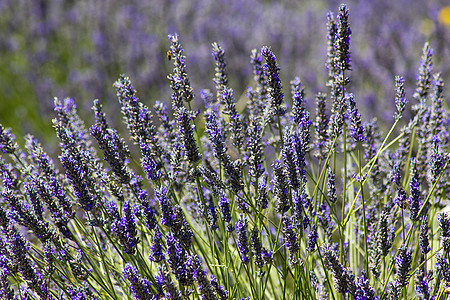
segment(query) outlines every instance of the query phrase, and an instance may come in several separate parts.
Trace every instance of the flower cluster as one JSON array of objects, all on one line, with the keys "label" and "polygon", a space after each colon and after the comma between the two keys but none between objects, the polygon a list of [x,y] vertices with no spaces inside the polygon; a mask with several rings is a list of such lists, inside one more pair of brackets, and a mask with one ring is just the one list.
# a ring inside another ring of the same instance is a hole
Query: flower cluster
[{"label": "flower cluster", "polygon": [[[328,81],[315,97],[316,113],[312,116],[304,82],[297,78],[290,82],[291,96],[283,91],[281,68],[272,49],[266,46],[251,52],[250,60],[255,82],[242,94],[231,89],[224,48],[216,43],[211,44],[215,65],[215,93],[205,89],[198,93],[206,106],[196,111],[197,99],[188,71],[186,57],[178,34],[169,35],[170,48],[168,55],[174,69],[168,77],[172,91],[172,108],[161,101],[150,107],[139,99],[129,77],[121,75],[114,85],[126,128],[115,129],[108,124],[101,100],[93,100],[94,124],[87,130],[72,99],[55,99],[54,128],[59,141],[59,161],[54,161],[35,137],[26,135],[24,148],[7,127],[0,126],[0,295],[6,299],[242,299],[413,299],[440,299],[449,284],[450,218],[444,207],[449,205],[450,157],[449,119],[442,77],[433,73],[431,45],[425,44],[410,115],[405,96],[406,79],[395,77],[394,121],[387,134],[382,133],[376,120],[364,120],[357,91],[351,91],[349,70],[360,61],[350,57],[350,16],[346,5],[340,5],[338,16],[328,15]],[[327,108],[326,90],[332,107]]]}]

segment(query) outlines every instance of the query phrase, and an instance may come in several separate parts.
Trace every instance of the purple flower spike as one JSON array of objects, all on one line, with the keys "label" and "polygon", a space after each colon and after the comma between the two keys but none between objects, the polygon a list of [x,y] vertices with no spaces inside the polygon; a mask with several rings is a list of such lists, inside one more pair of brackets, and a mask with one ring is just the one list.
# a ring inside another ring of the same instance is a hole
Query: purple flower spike
[{"label": "purple flower spike", "polygon": [[250,258],[248,254],[249,254],[248,239],[247,233],[248,223],[247,219],[241,215],[239,219],[236,224],[236,232],[238,236],[237,242],[237,246],[239,250],[240,254],[241,261],[244,263],[248,263]]},{"label": "purple flower spike", "polygon": [[11,129],[5,129],[0,123],[0,152],[5,153],[13,154],[17,149],[18,146],[15,142],[15,136],[11,133]]},{"label": "purple flower spike", "polygon": [[272,51],[270,47],[262,47],[261,54],[265,57],[266,61],[264,68],[265,74],[267,78],[269,99],[270,99],[270,112],[273,117],[281,113],[280,107],[283,103],[284,95],[282,91],[282,86],[281,81],[279,75],[279,68],[277,63],[276,58]]},{"label": "purple flower spike", "polygon": [[131,283],[131,289],[132,293],[137,300],[142,300],[151,299],[152,297],[151,289],[151,285],[150,281],[145,278],[143,278],[138,274],[138,270],[129,263],[127,263],[124,268],[123,272],[123,276]]},{"label": "purple flower spike", "polygon": [[139,242],[139,238],[136,237],[137,233],[135,216],[132,210],[130,203],[126,201],[123,206],[123,217],[120,216],[117,206],[113,201],[109,201],[107,204],[108,213],[109,211],[111,218],[111,228],[114,233],[117,237],[121,245],[124,249],[125,253],[130,254],[134,254],[136,250],[136,247]]},{"label": "purple flower spike", "polygon": [[404,245],[400,248],[398,256],[395,257],[395,261],[397,266],[397,277],[396,281],[397,285],[402,287],[407,285],[410,277],[409,273],[411,269],[412,258],[412,254],[411,250],[408,250]]},{"label": "purple flower spike", "polygon": [[172,98],[172,105],[175,112],[183,105],[183,100],[190,103],[194,98],[193,90],[190,85],[190,81],[187,75],[185,62],[186,58],[183,54],[183,49],[179,41],[179,36],[176,34],[172,35],[167,36],[171,42],[170,50],[170,54],[174,63],[174,67],[173,74],[170,74],[168,77],[171,83],[171,87],[173,91]]},{"label": "purple flower spike", "polygon": [[282,218],[282,231],[284,235],[284,243],[285,247],[289,250],[289,259],[292,265],[297,263],[297,261],[295,258],[296,253],[298,252],[300,248],[298,242],[298,236],[294,231],[292,224],[292,219],[288,216],[285,214]]},{"label": "purple flower spike", "polygon": [[365,136],[365,130],[363,125],[362,124],[361,120],[361,116],[355,102],[353,94],[349,94],[347,98],[348,100],[348,111],[350,118],[351,126],[350,131],[351,135],[355,142],[360,142],[367,141],[367,138]]},{"label": "purple flower spike", "polygon": [[396,94],[395,99],[395,103],[397,110],[397,111],[394,116],[395,119],[400,119],[408,101],[405,97],[405,93],[404,80],[402,76],[396,76],[395,79],[395,90]]},{"label": "purple flower spike", "polygon": [[416,90],[413,96],[420,103],[425,103],[428,92],[431,86],[431,82],[432,62],[433,51],[428,42],[424,43],[422,58],[419,68],[419,73],[417,77],[417,83]]},{"label": "purple flower spike", "polygon": [[274,170],[274,176],[273,180],[275,200],[275,210],[280,213],[283,214],[290,209],[288,194],[288,187],[287,182],[284,171],[283,165],[277,160],[275,160],[272,165]]}]

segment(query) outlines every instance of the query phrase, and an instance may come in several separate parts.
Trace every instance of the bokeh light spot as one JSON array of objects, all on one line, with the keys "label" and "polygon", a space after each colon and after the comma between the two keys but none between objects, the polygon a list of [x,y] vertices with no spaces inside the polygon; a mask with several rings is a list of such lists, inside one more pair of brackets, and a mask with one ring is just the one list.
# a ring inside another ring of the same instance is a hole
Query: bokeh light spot
[{"label": "bokeh light spot", "polygon": [[441,9],[439,13],[439,19],[440,23],[444,24],[445,25],[450,26],[450,6],[446,6]]}]

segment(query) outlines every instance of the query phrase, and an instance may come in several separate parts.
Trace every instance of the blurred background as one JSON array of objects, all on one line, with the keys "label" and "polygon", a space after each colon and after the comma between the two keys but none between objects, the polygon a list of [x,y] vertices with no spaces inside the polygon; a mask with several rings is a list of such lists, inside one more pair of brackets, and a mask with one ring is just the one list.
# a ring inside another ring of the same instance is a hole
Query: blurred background
[{"label": "blurred background", "polygon": [[[325,0],[310,1],[204,0],[195,1],[189,0],[0,0],[0,123],[12,129],[18,137],[27,132],[37,135],[45,145],[55,143],[51,125],[53,97],[74,97],[84,120],[90,125],[93,117],[90,109],[93,99],[100,98],[111,121],[117,126],[121,118],[113,84],[121,73],[128,74],[141,100],[151,107],[156,100],[169,102],[171,94],[167,77],[172,67],[166,56],[169,44],[167,34],[178,33],[186,54],[188,71],[197,96],[202,88],[213,88],[214,61],[211,54],[211,42],[218,42],[225,50],[230,83],[238,99],[245,97],[246,87],[253,84],[249,59],[251,50],[266,45],[271,46],[279,61],[285,94],[289,95],[289,81],[298,75],[305,87],[308,104],[314,110],[314,94],[319,91],[326,92],[326,16],[329,11],[336,12],[341,1]],[[450,85],[450,5],[448,0],[424,0],[418,1],[402,0],[346,1],[350,11],[352,69],[350,91],[354,93],[365,120],[375,116],[391,125],[394,108],[394,75],[402,75],[406,78],[408,100],[412,95],[423,44],[429,40],[434,50],[434,70],[441,72],[446,83]],[[196,96],[197,105],[201,105],[201,100]]]}]

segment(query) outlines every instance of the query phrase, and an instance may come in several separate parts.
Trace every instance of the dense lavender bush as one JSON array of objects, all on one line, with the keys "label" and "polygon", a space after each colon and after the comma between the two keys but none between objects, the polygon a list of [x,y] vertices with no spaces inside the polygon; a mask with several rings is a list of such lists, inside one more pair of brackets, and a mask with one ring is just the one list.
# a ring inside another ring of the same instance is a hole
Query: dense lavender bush
[{"label": "dense lavender bush", "polygon": [[[342,4],[337,13],[328,15],[327,79],[316,98],[316,113],[307,108],[304,86],[300,78],[290,81],[291,95],[283,93],[282,69],[272,48],[265,46],[250,52],[254,81],[247,90],[247,102],[244,107],[231,87],[225,48],[213,42],[211,61],[215,61],[214,91],[204,89],[198,97],[192,87],[185,55],[178,34],[169,35],[170,46],[168,57],[174,66],[168,78],[172,92],[171,108],[159,101],[151,108],[141,101],[129,77],[123,75],[114,83],[127,133],[114,129],[109,123],[100,100],[93,100],[94,124],[88,128],[79,116],[75,102],[69,98],[62,100],[55,98],[53,126],[59,141],[60,155],[54,161],[35,137],[27,134],[23,148],[8,128],[0,125],[1,174],[0,227],[0,294],[3,299],[381,299],[444,299],[450,285],[450,214],[446,208],[450,195],[449,117],[442,75],[433,70],[433,51],[428,43],[424,45],[414,95],[408,99],[406,82],[402,76],[391,77],[393,91],[390,130],[383,134],[376,119],[367,121],[359,111],[362,105],[350,83],[355,54],[350,52],[351,31],[348,8]],[[197,111],[192,103],[200,97],[206,108]],[[412,109],[409,118],[403,116],[405,109]]]},{"label": "dense lavender bush", "polygon": [[[170,91],[165,79],[171,65],[166,58],[166,35],[177,31],[184,39],[184,46],[189,55],[190,77],[194,87],[213,88],[212,82],[205,82],[204,78],[212,76],[214,71],[210,63],[210,43],[217,40],[227,51],[228,70],[232,74],[229,85],[235,89],[237,99],[244,98],[246,86],[251,85],[251,69],[247,63],[249,51],[264,45],[272,45],[282,71],[281,77],[285,83],[299,75],[309,96],[322,91],[326,73],[322,66],[325,53],[326,28],[322,25],[326,17],[326,12],[338,6],[340,2],[333,0],[299,1],[295,0],[270,1],[248,0],[211,1],[207,0],[179,0],[175,1],[159,0],[106,0],[100,1],[82,0],[72,1],[50,0],[1,0],[0,5],[0,60],[2,67],[0,74],[0,117],[6,126],[16,126],[16,132],[27,132],[39,127],[39,137],[51,142],[52,130],[46,120],[51,117],[52,97],[63,98],[69,96],[76,100],[82,116],[87,117],[92,98],[102,99],[112,124],[118,128],[121,124],[112,101],[115,93],[110,87],[120,73],[129,74],[142,99],[169,99]],[[353,71],[359,76],[353,76],[350,86],[356,93],[363,115],[385,121],[390,119],[393,103],[386,100],[393,97],[393,76],[401,73],[409,87],[415,81],[415,68],[420,56],[420,47],[427,40],[433,43],[436,56],[435,63],[445,82],[450,80],[450,17],[445,17],[445,8],[449,5],[447,0],[377,0],[349,0],[348,6],[352,10],[353,38]],[[202,101],[196,101],[194,107],[199,107]],[[312,100],[306,106],[313,110]],[[413,94],[407,89],[407,99]]]}]

